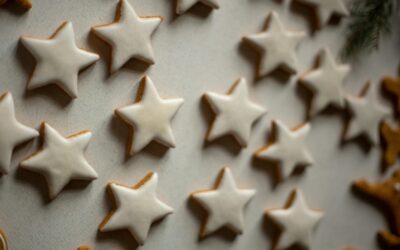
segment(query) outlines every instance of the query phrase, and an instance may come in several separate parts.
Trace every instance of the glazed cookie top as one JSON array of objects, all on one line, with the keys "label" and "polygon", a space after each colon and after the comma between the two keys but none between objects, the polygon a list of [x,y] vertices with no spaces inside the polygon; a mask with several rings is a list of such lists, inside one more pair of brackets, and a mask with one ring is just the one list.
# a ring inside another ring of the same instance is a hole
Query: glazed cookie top
[{"label": "glazed cookie top", "polygon": [[25,36],[21,38],[22,44],[29,50],[36,60],[36,65],[27,86],[29,90],[38,88],[50,84],[54,83],[67,93],[72,98],[76,98],[78,94],[78,90],[77,86],[78,80],[78,75],[79,71],[87,67],[95,62],[99,59],[98,55],[78,48],[75,42],[75,38],[72,23],[70,22],[63,23],[49,39],[38,39]]},{"label": "glazed cookie top", "polygon": [[131,141],[128,147],[128,153],[132,155],[140,151],[153,140],[154,140],[168,147],[175,147],[175,140],[171,126],[171,121],[184,101],[180,98],[172,99],[162,99],[159,95],[151,79],[146,76],[143,79],[134,104],[123,107],[116,110],[116,114],[120,117],[127,123],[134,128],[134,137]]},{"label": "glazed cookie top", "polygon": [[281,173],[281,178],[286,178],[292,173],[296,166],[303,165],[301,166],[306,166],[313,164],[314,160],[309,151],[306,144],[306,139],[309,133],[311,128],[310,124],[305,124],[298,128],[294,130],[290,130],[284,123],[278,120],[274,120],[273,124],[276,130],[276,140],[270,144],[262,148],[256,152],[256,156],[262,159],[273,160],[279,162]]},{"label": "glazed cookie top", "polygon": [[350,72],[350,65],[340,65],[336,63],[331,53],[328,49],[324,49],[320,54],[318,62],[318,67],[308,72],[301,77],[300,81],[306,85],[314,94],[310,110],[310,115],[312,116],[320,112],[330,105],[334,105],[343,109],[345,102],[343,85],[346,78]]},{"label": "glazed cookie top", "polygon": [[209,129],[206,136],[207,140],[211,141],[225,135],[232,134],[242,147],[246,147],[248,143],[250,136],[252,124],[264,114],[266,113],[266,110],[262,107],[252,102],[249,98],[247,83],[244,78],[241,78],[234,83],[227,95],[223,95],[211,92],[206,92],[205,97],[214,112],[216,113],[216,117]]},{"label": "glazed cookie top", "polygon": [[71,180],[93,180],[98,178],[97,174],[84,157],[84,153],[88,145],[92,135],[90,131],[83,131],[65,138],[61,135],[53,128],[49,124],[45,123],[42,126],[43,148],[21,162],[20,166],[28,170],[36,172],[44,176],[48,185],[50,199],[54,199]]},{"label": "glazed cookie top", "polygon": [[194,192],[191,197],[197,201],[208,213],[208,217],[200,232],[200,237],[203,237],[212,233],[225,226],[239,234],[243,233],[244,221],[243,211],[246,205],[251,199],[255,195],[256,191],[252,189],[240,189],[238,188],[231,172],[229,168],[223,168],[218,177],[214,188],[210,190]]},{"label": "glazed cookie top", "polygon": [[15,114],[13,97],[11,93],[4,93],[0,98],[0,115],[1,119],[0,126],[0,171],[2,174],[6,174],[9,172],[12,153],[14,148],[18,145],[33,138],[38,136],[39,134],[37,131],[24,125],[17,121]]},{"label": "glazed cookie top", "polygon": [[281,250],[286,249],[296,244],[298,244],[308,249],[310,246],[312,233],[315,228],[323,216],[323,212],[310,209],[307,204],[301,191],[296,189],[291,200],[289,200],[289,207],[282,209],[272,209],[266,212],[266,213],[270,218],[281,226],[283,231],[276,246],[276,250]]},{"label": "glazed cookie top", "polygon": [[269,15],[267,28],[264,32],[246,36],[242,39],[253,46],[259,52],[261,57],[257,74],[260,77],[267,75],[278,68],[282,68],[291,73],[297,73],[298,63],[296,53],[296,49],[301,41],[305,36],[305,32],[300,32],[290,31],[285,28],[276,12],[273,12]]},{"label": "glazed cookie top", "polygon": [[173,209],[158,199],[156,195],[156,191],[158,182],[158,177],[157,173],[150,173],[139,182],[139,183],[132,187],[128,187],[113,183],[109,184],[116,206],[116,210],[112,211],[102,222],[98,228],[102,231],[111,231],[121,229],[128,229],[139,245],[143,245],[148,235],[151,224],[155,221],[159,220],[172,213]]},{"label": "glazed cookie top", "polygon": [[151,37],[161,23],[163,18],[157,16],[147,17],[141,17],[137,15],[134,9],[127,0],[120,0],[118,12],[115,19],[115,22],[110,24],[92,27],[93,32],[110,45],[112,46],[112,55],[110,69],[111,73],[115,72],[123,66],[126,62],[132,58],[135,58],[143,61],[149,64],[154,64],[154,54],[151,42]]}]

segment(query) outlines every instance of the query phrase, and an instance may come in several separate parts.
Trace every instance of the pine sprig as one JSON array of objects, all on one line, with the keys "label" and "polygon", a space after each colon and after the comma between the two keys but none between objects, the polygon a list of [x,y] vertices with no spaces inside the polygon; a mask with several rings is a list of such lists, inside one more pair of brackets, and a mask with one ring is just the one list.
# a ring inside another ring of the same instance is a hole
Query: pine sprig
[{"label": "pine sprig", "polygon": [[391,25],[390,20],[395,7],[395,0],[355,0],[351,7],[351,20],[347,29],[347,39],[343,49],[342,50],[342,56],[347,59],[357,56],[361,51],[365,51],[369,52],[378,49],[381,36],[390,34],[391,30]]}]

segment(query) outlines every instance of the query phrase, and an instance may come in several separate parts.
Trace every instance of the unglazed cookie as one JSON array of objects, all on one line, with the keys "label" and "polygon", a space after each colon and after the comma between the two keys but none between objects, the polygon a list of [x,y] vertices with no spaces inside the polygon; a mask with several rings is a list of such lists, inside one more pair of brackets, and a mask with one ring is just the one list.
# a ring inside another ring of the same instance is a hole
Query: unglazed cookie
[{"label": "unglazed cookie", "polygon": [[36,61],[36,65],[28,83],[27,89],[30,90],[45,86],[51,84],[55,84],[63,90],[72,98],[76,98],[78,94],[77,84],[78,82],[78,73],[82,70],[95,62],[99,59],[98,55],[78,48],[75,42],[75,38],[72,23],[70,22],[64,22],[49,39],[38,39],[24,36],[20,39],[22,43],[33,56]]},{"label": "unglazed cookie", "polygon": [[103,40],[112,47],[112,53],[110,69],[111,74],[119,69],[132,58],[138,59],[149,64],[154,64],[154,54],[151,43],[151,37],[162,21],[162,17],[158,16],[153,16],[139,17],[127,0],[120,0],[116,17],[114,22],[110,24],[92,27],[92,31]]},{"label": "unglazed cookie", "polygon": [[171,126],[171,122],[178,110],[184,102],[182,98],[170,99],[162,99],[159,95],[152,81],[149,77],[145,76],[142,80],[141,85],[139,88],[136,99],[134,103],[125,107],[120,108],[115,111],[116,115],[133,128],[133,135],[130,139],[128,146],[128,154],[132,155],[140,151],[152,141],[154,140],[168,147],[175,147],[175,140]]},{"label": "unglazed cookie", "polygon": [[323,212],[316,210],[310,209],[307,204],[301,191],[296,189],[292,197],[289,199],[288,204],[284,209],[272,209],[267,211],[266,215],[270,218],[282,228],[282,232],[274,249],[275,250],[283,250],[295,245],[299,245],[309,250],[311,244],[312,234],[319,222],[323,216]]},{"label": "unglazed cookie", "polygon": [[214,186],[211,190],[204,190],[195,192],[191,194],[191,198],[197,202],[207,211],[208,215],[207,219],[200,229],[200,237],[202,238],[224,227],[227,227],[237,234],[243,234],[244,220],[243,211],[245,207],[250,200],[255,195],[256,191],[252,189],[239,189],[236,184],[232,174],[229,168],[223,168],[218,176]]},{"label": "unglazed cookie", "polygon": [[310,166],[314,161],[306,145],[306,139],[309,133],[311,127],[309,124],[305,124],[293,130],[290,129],[279,120],[274,120],[273,124],[276,134],[273,136],[275,140],[258,150],[255,154],[258,158],[273,161],[279,163],[281,175],[282,178],[287,178],[297,166]]},{"label": "unglazed cookie", "polygon": [[375,88],[370,86],[369,82],[364,88],[359,97],[347,97],[348,107],[352,115],[352,118],[349,123],[344,136],[346,140],[352,139],[360,135],[364,135],[368,138],[371,143],[375,145],[379,143],[380,133],[379,134],[380,125],[384,118],[389,116],[390,112],[386,110],[378,104]]},{"label": "unglazed cookie", "polygon": [[80,246],[76,249],[79,250],[91,250],[93,249],[88,246]]},{"label": "unglazed cookie", "polygon": [[232,135],[242,147],[246,147],[249,140],[252,126],[254,122],[267,112],[266,110],[260,106],[254,103],[249,98],[247,84],[245,78],[241,78],[235,82],[226,95],[222,95],[211,92],[207,92],[204,96],[214,112],[216,113],[216,117],[209,128],[206,135],[206,140],[210,141],[226,135]]},{"label": "unglazed cookie", "polygon": [[176,13],[180,15],[187,11],[197,3],[200,2],[209,7],[213,9],[218,9],[219,7],[218,0],[176,0],[177,2],[176,9]]},{"label": "unglazed cookie", "polygon": [[397,170],[392,177],[382,181],[374,183],[371,183],[363,179],[355,181],[352,185],[355,189],[372,198],[377,202],[385,206],[385,207],[389,213],[389,216],[390,230],[383,230],[379,231],[379,236],[383,243],[392,249],[400,249],[400,170]]},{"label": "unglazed cookie", "polygon": [[99,230],[103,232],[123,229],[127,229],[135,239],[139,245],[143,245],[148,235],[152,223],[159,220],[172,213],[173,209],[158,199],[156,195],[156,190],[158,182],[158,174],[151,172],[135,185],[132,187],[128,187],[113,183],[108,184],[108,188],[110,189],[116,208],[107,215],[99,226]]},{"label": "unglazed cookie", "polygon": [[381,127],[381,132],[384,144],[384,154],[383,158],[385,166],[391,166],[395,164],[397,160],[400,153],[400,127],[398,127],[394,128],[386,122],[384,122]]},{"label": "unglazed cookie", "polygon": [[350,65],[340,65],[336,63],[331,53],[328,49],[324,49],[320,54],[317,68],[306,73],[300,77],[300,81],[314,93],[309,115],[314,115],[322,111],[330,105],[333,105],[340,108],[344,107],[345,102],[343,85],[344,81],[350,72]]},{"label": "unglazed cookie", "polygon": [[343,16],[347,16],[350,14],[343,0],[296,0],[298,1],[313,6],[316,10],[320,25],[324,25],[328,23],[330,19],[333,14],[338,14]]},{"label": "unglazed cookie", "polygon": [[38,136],[39,134],[37,131],[22,124],[16,120],[14,107],[14,103],[13,99],[12,94],[7,92],[0,97],[0,115],[1,119],[0,126],[0,172],[3,174],[7,174],[10,169],[11,158],[13,150],[16,146],[33,138]]},{"label": "unglazed cookie", "polygon": [[47,123],[43,123],[42,126],[43,147],[41,149],[25,160],[21,162],[20,166],[25,169],[38,173],[44,176],[48,185],[50,199],[54,199],[71,180],[87,180],[89,181],[97,179],[97,173],[89,164],[84,157],[84,153],[88,145],[92,135],[90,131],[83,131],[65,138]]},{"label": "unglazed cookie", "polygon": [[[32,8],[32,4],[31,0],[15,0],[16,4],[17,3],[22,7],[26,9],[30,9]],[[0,0],[0,5],[4,4],[8,1],[6,0]]]},{"label": "unglazed cookie", "polygon": [[296,54],[296,50],[300,42],[305,36],[305,32],[300,32],[290,31],[285,28],[276,12],[272,12],[268,18],[268,24],[266,30],[257,34],[245,36],[242,40],[252,46],[260,54],[260,58],[257,72],[257,76],[260,77],[268,75],[273,71],[279,68],[283,69],[291,73],[297,73],[298,63]]},{"label": "unglazed cookie", "polygon": [[385,77],[382,82],[383,88],[395,97],[397,101],[397,112],[399,112],[400,114],[400,78],[386,77]]}]

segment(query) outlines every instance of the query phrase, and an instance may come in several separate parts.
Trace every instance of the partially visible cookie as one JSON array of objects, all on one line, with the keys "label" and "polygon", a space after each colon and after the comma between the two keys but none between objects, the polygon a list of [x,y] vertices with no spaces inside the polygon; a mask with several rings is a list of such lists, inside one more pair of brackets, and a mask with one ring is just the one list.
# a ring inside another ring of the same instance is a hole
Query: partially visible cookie
[{"label": "partially visible cookie", "polygon": [[369,182],[363,179],[355,181],[352,186],[358,191],[372,198],[381,204],[385,206],[390,216],[389,218],[390,228],[389,230],[383,230],[379,231],[379,237],[385,245],[392,248],[399,249],[400,247],[400,169],[393,173],[393,176],[386,180],[374,183]]},{"label": "partially visible cookie", "polygon": [[384,122],[381,127],[381,134],[383,139],[384,147],[384,152],[383,159],[385,166],[391,166],[395,164],[397,160],[400,153],[400,127],[394,127],[390,125],[386,122]]},{"label": "partially visible cookie", "polygon": [[397,101],[397,112],[399,112],[400,114],[400,78],[388,77],[384,77],[382,84],[383,88],[395,97]]},{"label": "partially visible cookie", "polygon": [[218,9],[219,7],[219,5],[218,0],[175,0],[177,1],[176,6],[176,12],[179,16],[180,15],[184,13],[194,6],[195,4],[200,3],[201,3],[213,9]]},{"label": "partially visible cookie", "polygon": [[[19,4],[22,7],[26,9],[28,9],[32,8],[32,1],[30,0],[15,0],[15,2]],[[0,5],[1,5],[7,2],[7,0],[0,0]]]},{"label": "partially visible cookie", "polygon": [[3,231],[0,230],[0,250],[7,250],[8,248],[7,240],[5,234],[4,235]]},{"label": "partially visible cookie", "polygon": [[84,245],[82,246],[80,246],[76,249],[79,250],[91,250],[93,249],[88,246]]}]

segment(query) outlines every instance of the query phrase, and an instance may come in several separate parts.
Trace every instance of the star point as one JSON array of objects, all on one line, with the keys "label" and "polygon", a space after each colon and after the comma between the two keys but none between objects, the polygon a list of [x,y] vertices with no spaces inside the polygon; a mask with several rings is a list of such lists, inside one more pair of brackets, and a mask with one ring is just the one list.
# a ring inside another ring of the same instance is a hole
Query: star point
[{"label": "star point", "polygon": [[0,123],[0,173],[5,174],[9,173],[12,154],[13,151],[16,146],[22,143],[37,137],[40,134],[35,130],[20,123],[16,118],[13,98],[11,93],[7,92],[0,97],[0,117],[2,117],[2,121]]},{"label": "star point", "polygon": [[40,150],[21,162],[20,166],[25,169],[38,173],[44,176],[48,185],[50,199],[54,199],[71,180],[85,180],[90,181],[98,178],[98,176],[96,172],[88,163],[84,156],[84,152],[88,146],[89,141],[92,135],[90,131],[83,131],[65,138],[61,135],[53,128],[48,123],[43,123],[42,135],[44,139],[43,146]]},{"label": "star point", "polygon": [[151,43],[151,38],[156,30],[162,22],[162,17],[157,16],[145,17],[141,17],[137,15],[134,9],[127,0],[120,0],[118,7],[118,13],[113,23],[107,25],[103,25],[92,27],[92,31],[99,37],[112,47],[112,55],[110,69],[111,73],[115,72],[125,65],[131,58],[134,58],[145,62],[151,65],[155,62],[153,49]]},{"label": "star point", "polygon": [[243,40],[248,43],[259,52],[261,57],[258,68],[258,77],[266,76],[278,68],[284,69],[290,73],[297,73],[298,63],[296,53],[296,49],[301,41],[305,36],[305,32],[300,32],[288,31],[283,25],[277,13],[272,11],[267,20],[268,20],[267,30],[253,35],[245,36]]},{"label": "star point", "polygon": [[211,125],[206,137],[208,142],[229,134],[233,135],[234,137],[242,147],[246,147],[250,137],[252,125],[257,120],[266,113],[267,110],[249,100],[248,89],[246,81],[244,78],[240,78],[233,86],[228,93],[228,95],[222,95],[211,92],[206,92],[205,97],[212,109],[216,113],[216,117]]},{"label": "star point", "polygon": [[112,231],[122,229],[127,229],[135,239],[139,245],[143,245],[148,235],[152,223],[165,217],[173,212],[173,209],[158,199],[156,195],[156,191],[158,183],[158,174],[152,172],[147,175],[137,184],[132,187],[128,187],[110,182],[109,187],[115,200],[116,210],[110,212],[99,226],[99,230],[103,232]]},{"label": "star point", "polygon": [[78,75],[80,71],[94,63],[99,59],[98,55],[78,48],[75,42],[75,37],[72,24],[71,22],[64,22],[49,39],[39,39],[27,37],[22,37],[21,42],[28,50],[32,54],[36,61],[36,65],[27,86],[28,90],[39,88],[51,84],[55,84],[68,94],[72,98],[77,98],[78,92]]},{"label": "star point", "polygon": [[221,171],[215,185],[214,189],[207,191],[201,191],[195,192],[190,196],[199,203],[208,213],[208,217],[206,222],[201,229],[200,236],[204,237],[215,232],[223,227],[227,227],[237,234],[243,234],[244,220],[243,212],[245,207],[254,195],[256,191],[252,189],[240,189],[238,188],[231,172],[229,168],[225,167]]},{"label": "star point", "polygon": [[117,116],[121,118],[134,129],[134,135],[132,139],[129,143],[128,150],[129,155],[132,155],[140,151],[152,141],[154,140],[168,147],[175,147],[176,143],[171,126],[171,122],[174,117],[183,103],[183,99],[179,98],[173,99],[162,99],[159,95],[151,79],[147,76],[143,78],[141,85],[144,91],[138,91],[138,101],[128,106],[117,109],[116,112]]}]

